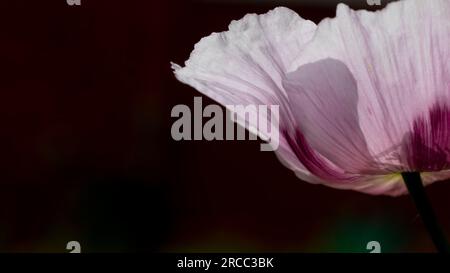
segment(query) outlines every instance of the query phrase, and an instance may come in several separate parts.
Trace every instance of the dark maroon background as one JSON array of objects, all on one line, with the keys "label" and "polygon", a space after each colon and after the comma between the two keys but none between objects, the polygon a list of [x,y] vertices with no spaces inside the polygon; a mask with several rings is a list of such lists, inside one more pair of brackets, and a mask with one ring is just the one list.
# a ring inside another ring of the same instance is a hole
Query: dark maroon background
[{"label": "dark maroon background", "polygon": [[[64,0],[42,1],[6,0],[0,5],[0,107],[1,111],[0,198],[0,252],[65,252],[66,242],[73,240],[80,241],[83,252],[118,251],[211,251],[319,252],[340,251],[366,252],[365,245],[370,240],[379,240],[383,251],[434,251],[433,247],[409,197],[376,197],[350,191],[341,191],[302,182],[280,164],[273,153],[259,152],[259,143],[252,141],[218,142],[174,142],[170,135],[172,107],[177,104],[193,104],[193,96],[200,95],[195,90],[175,80],[170,69],[170,60],[182,64],[198,40],[212,32],[225,30],[229,22],[251,12],[263,13],[278,5],[275,1],[156,1],[82,0],[81,7],[69,7]],[[433,184],[427,189],[446,232],[450,234],[449,202],[450,183]],[[334,16],[336,1],[328,1],[328,5],[313,5],[312,1],[283,1],[302,16],[317,22],[325,17]],[[205,104],[213,101],[203,98]]]}]

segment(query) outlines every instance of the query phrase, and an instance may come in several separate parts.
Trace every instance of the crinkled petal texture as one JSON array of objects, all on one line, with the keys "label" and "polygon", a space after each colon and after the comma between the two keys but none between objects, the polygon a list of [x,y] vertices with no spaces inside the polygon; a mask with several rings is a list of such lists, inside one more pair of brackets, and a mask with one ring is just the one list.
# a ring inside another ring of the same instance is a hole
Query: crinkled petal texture
[{"label": "crinkled petal texture", "polygon": [[[232,21],[229,26],[229,30],[221,33],[214,33],[197,43],[189,59],[185,63],[185,67],[181,67],[175,64],[172,65],[178,80],[191,86],[223,105],[281,105],[280,100],[286,100],[286,93],[282,85],[282,80],[297,56],[302,52],[304,47],[311,39],[315,32],[316,26],[313,22],[302,19],[298,14],[291,10],[283,7],[279,7],[263,15],[249,14],[237,21]],[[298,173],[299,177],[314,183],[315,178],[300,162],[287,144],[285,139],[281,137],[277,151],[277,155],[284,164]],[[258,121],[262,122],[278,122],[279,126],[287,127],[291,126],[284,118],[277,121]],[[247,124],[253,133],[257,133],[263,138],[268,138],[255,130],[258,124]],[[245,121],[245,117],[237,121]],[[251,119],[246,121],[252,123]]]},{"label": "crinkled petal texture", "polygon": [[425,184],[450,178],[450,126],[450,0],[404,0],[390,4],[379,12],[354,11],[342,4],[338,5],[336,18],[324,20],[317,26],[300,18],[296,13],[285,8],[278,8],[264,15],[248,15],[241,20],[232,23],[228,32],[211,35],[198,43],[185,67],[174,66],[177,78],[223,104],[279,104],[281,111],[279,123],[281,132],[280,147],[276,154],[301,178],[309,182],[325,184],[336,188],[356,190],[372,194],[398,195],[407,192],[400,174],[404,171],[420,171]]}]

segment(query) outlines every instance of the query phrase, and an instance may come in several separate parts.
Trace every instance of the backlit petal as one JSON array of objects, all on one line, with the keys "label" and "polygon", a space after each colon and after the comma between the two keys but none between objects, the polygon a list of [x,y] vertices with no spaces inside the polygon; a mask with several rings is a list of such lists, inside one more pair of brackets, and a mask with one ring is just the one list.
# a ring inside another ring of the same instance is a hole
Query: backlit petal
[{"label": "backlit petal", "polygon": [[[298,14],[289,9],[281,7],[262,15],[249,14],[240,20],[232,22],[229,26],[229,30],[221,33],[214,33],[197,43],[189,59],[185,63],[184,67],[175,64],[171,65],[178,80],[195,88],[223,105],[279,105],[281,96],[284,101],[286,95],[281,82],[288,68],[303,49],[305,45],[313,36],[316,26],[313,22],[302,19]],[[308,171],[303,167],[287,145],[286,140],[281,137],[277,155],[285,165],[301,174],[307,181],[310,176]],[[291,126],[280,119],[279,126]],[[252,128],[256,128],[256,124],[248,124]]]},{"label": "backlit petal", "polygon": [[414,130],[418,119],[425,118],[438,101],[450,101],[450,0],[410,0],[396,2],[379,12],[354,11],[342,4],[338,6],[336,18],[323,20],[319,25],[314,39],[302,54],[302,58],[297,59],[294,67],[326,58],[335,58],[345,63],[356,80],[359,94],[358,111],[360,126],[366,140],[368,148],[373,157],[391,166],[392,172],[411,169],[410,163],[412,154],[402,151],[403,142]]}]

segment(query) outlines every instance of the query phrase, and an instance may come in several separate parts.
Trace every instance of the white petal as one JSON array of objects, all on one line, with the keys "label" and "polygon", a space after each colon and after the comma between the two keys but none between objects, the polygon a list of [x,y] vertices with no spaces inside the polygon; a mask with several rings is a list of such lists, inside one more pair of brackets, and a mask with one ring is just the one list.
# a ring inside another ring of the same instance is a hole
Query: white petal
[{"label": "white petal", "polygon": [[[202,39],[195,47],[184,67],[172,64],[177,79],[189,85],[223,105],[281,105],[280,97],[286,97],[281,81],[288,69],[299,55],[305,45],[313,36],[316,26],[313,22],[302,19],[298,14],[282,6],[262,15],[248,14],[240,20],[231,22],[228,31],[213,34]],[[299,162],[287,146],[285,139],[280,138],[280,145],[277,151],[277,155],[288,167],[305,175],[305,179],[309,178],[309,173]],[[281,126],[290,126],[278,120]],[[256,128],[256,124],[249,124],[250,127]],[[258,134],[264,138],[268,137]]]},{"label": "white petal", "polygon": [[398,150],[405,136],[413,129],[414,121],[423,116],[427,116],[428,112],[437,101],[450,101],[450,0],[407,0],[393,3],[380,12],[354,11],[342,4],[338,6],[336,18],[323,20],[319,25],[314,39],[302,53],[304,57],[296,59],[293,69],[303,64],[326,58],[333,58],[343,61],[349,68],[357,82],[359,95],[358,109],[361,128],[366,138],[369,149],[373,156],[395,166],[397,170],[408,168],[406,161]]},{"label": "white petal", "polygon": [[173,65],[176,77],[181,81],[193,87],[222,104],[269,104],[274,102],[272,98],[283,92],[281,80],[289,67],[302,50],[304,46],[313,36],[316,25],[310,21],[302,19],[298,14],[291,10],[283,7],[279,7],[263,15],[249,14],[240,20],[231,22],[228,31],[218,33],[214,33],[197,43],[189,59],[185,63],[185,67]]},{"label": "white petal", "polygon": [[294,72],[288,74],[283,83],[288,94],[289,102],[299,131],[305,139],[303,143],[298,142],[301,137],[294,137],[297,141],[298,146],[309,146],[322,155],[340,169],[326,167],[327,163],[311,153],[302,153],[301,150],[308,147],[299,147],[299,156],[303,164],[311,169],[316,169],[322,173],[325,169],[329,169],[332,173],[324,173],[324,179],[333,179],[334,174],[340,178],[343,173],[364,174],[382,174],[387,172],[370,156],[364,136],[359,125],[359,119],[357,110],[358,94],[356,82],[349,70],[341,61],[330,59],[326,59],[304,65]]}]

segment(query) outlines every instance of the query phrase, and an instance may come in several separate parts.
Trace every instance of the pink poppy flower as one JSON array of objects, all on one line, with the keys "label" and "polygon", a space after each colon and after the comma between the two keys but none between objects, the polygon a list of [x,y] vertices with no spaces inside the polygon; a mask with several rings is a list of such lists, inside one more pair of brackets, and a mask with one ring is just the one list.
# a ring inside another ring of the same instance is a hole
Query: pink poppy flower
[{"label": "pink poppy flower", "polygon": [[341,189],[349,189],[371,194],[380,194],[396,196],[408,192],[401,173],[419,171],[424,185],[450,178],[450,0],[405,0],[390,4],[379,12],[355,11],[343,4],[338,5],[335,19],[325,19],[317,25],[300,17],[297,13],[287,8],[279,7],[263,15],[249,14],[237,21],[232,21],[228,31],[210,34],[198,43],[183,67],[173,64],[174,72],[178,80],[189,85],[223,105],[280,105],[280,143],[276,152],[279,159],[305,181]]}]

